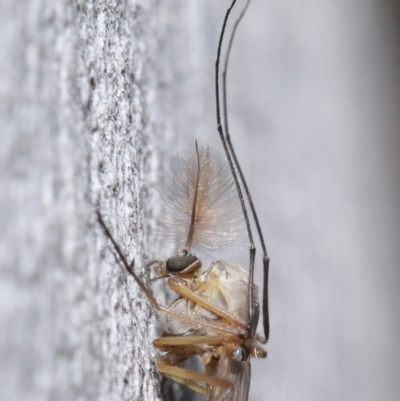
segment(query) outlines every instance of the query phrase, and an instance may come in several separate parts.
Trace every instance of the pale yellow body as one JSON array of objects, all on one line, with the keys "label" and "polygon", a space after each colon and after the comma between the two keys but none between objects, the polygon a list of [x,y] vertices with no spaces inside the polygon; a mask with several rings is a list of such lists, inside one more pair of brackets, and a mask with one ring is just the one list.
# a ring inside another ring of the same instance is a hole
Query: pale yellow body
[{"label": "pale yellow body", "polygon": [[[200,271],[189,278],[181,279],[189,289],[209,303],[228,313],[233,317],[243,322],[247,321],[247,307],[248,273],[242,267],[234,263],[224,260],[219,260],[212,263],[210,267],[205,271]],[[226,328],[229,324],[223,320],[218,316],[192,301],[181,297],[171,303],[168,307],[168,309],[185,316],[190,317],[199,321],[206,321]],[[213,329],[200,325],[193,325],[193,323],[174,318],[163,313],[160,317],[160,325],[164,335],[178,335],[182,336],[197,335],[201,335],[212,336],[217,334]],[[254,284],[254,290],[255,298],[258,299],[258,288]],[[241,334],[242,330],[237,327],[237,334]],[[232,325],[228,326],[232,331]]]}]

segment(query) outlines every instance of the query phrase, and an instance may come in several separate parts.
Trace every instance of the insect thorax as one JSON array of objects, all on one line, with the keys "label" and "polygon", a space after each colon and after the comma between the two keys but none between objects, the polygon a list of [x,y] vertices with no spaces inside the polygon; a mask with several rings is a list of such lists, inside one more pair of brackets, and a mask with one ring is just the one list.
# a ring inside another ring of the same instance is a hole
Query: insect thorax
[{"label": "insect thorax", "polygon": [[[247,320],[247,307],[248,273],[241,266],[225,260],[219,260],[212,263],[208,269],[195,275],[191,278],[185,279],[186,285],[194,292],[208,302],[227,312],[234,317],[244,322]],[[223,327],[227,327],[230,325],[209,311],[191,301],[181,297],[173,301],[168,308],[179,314],[193,318],[199,321],[211,322]],[[161,318],[161,328],[164,334],[169,335],[216,335],[215,330],[205,327],[201,324],[195,325],[189,322],[164,315]],[[258,299],[258,288],[254,284],[254,290],[255,298]],[[242,334],[241,330],[237,328],[237,334]]]}]

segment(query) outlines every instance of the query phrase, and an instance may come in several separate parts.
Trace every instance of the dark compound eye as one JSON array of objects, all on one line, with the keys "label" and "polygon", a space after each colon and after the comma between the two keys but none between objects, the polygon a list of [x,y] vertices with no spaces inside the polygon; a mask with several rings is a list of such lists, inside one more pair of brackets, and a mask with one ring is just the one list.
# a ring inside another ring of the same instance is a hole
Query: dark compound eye
[{"label": "dark compound eye", "polygon": [[168,272],[175,274],[180,273],[187,274],[193,272],[201,267],[201,262],[198,257],[192,254],[181,252],[174,256],[169,258],[166,263],[166,268]]}]

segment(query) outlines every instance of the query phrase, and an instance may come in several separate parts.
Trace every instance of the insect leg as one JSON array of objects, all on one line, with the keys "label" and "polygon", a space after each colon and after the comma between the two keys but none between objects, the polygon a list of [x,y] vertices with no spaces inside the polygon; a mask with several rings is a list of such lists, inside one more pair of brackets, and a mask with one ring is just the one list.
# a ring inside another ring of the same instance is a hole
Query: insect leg
[{"label": "insect leg", "polygon": [[225,138],[224,131],[222,127],[220,106],[219,79],[219,65],[221,57],[221,50],[226,26],[230,13],[237,0],[233,0],[230,7],[227,9],[223,23],[218,44],[217,57],[215,65],[215,84],[216,106],[217,127],[219,134],[232,174],[240,201],[247,230],[249,241],[249,255],[250,259],[249,264],[249,275],[248,298],[248,322],[251,327],[251,334],[254,335],[256,330],[256,311],[253,288],[254,276],[254,263],[256,250],[254,244],[252,232],[248,214],[241,188],[227,143]]},{"label": "insect leg", "polygon": [[243,401],[248,401],[248,397],[251,375],[251,367],[249,358],[244,358],[242,361],[234,357],[233,353],[237,351],[236,347],[231,344],[224,347],[217,364],[214,369],[214,373],[216,377],[222,377],[230,382],[232,385],[231,391],[227,394],[222,387],[214,387],[210,393],[208,401],[224,401],[228,400]]},{"label": "insect leg", "polygon": [[264,328],[265,344],[268,340],[270,331],[269,314],[268,291],[268,287],[269,265],[269,261],[270,261],[266,253],[263,258],[263,266],[264,274],[263,272],[264,277],[263,282],[263,324]]},{"label": "insect leg", "polygon": [[245,178],[237,158],[231,139],[229,131],[227,97],[227,75],[230,53],[237,28],[249,6],[250,0],[248,0],[240,15],[236,21],[232,30],[224,61],[224,69],[222,75],[223,111],[225,138],[230,152],[232,156],[233,160],[249,204],[250,209],[254,220],[261,245],[263,254],[263,272],[264,276],[263,291],[263,310],[264,332],[266,340],[268,340],[269,334],[269,324],[268,301],[268,278],[269,260],[265,243],[262,231],[254,204]]},{"label": "insect leg", "polygon": [[249,326],[244,322],[236,318],[230,314],[214,305],[210,303],[200,296],[194,292],[184,284],[184,281],[177,278],[170,278],[167,282],[169,286],[172,290],[176,292],[183,297],[193,302],[218,316],[232,324],[245,330],[249,330]]},{"label": "insect leg", "polygon": [[207,394],[210,386],[221,388],[227,390],[231,389],[232,385],[229,381],[203,373],[175,366],[175,361],[171,361],[171,358],[175,360],[175,352],[171,351],[162,357],[158,357],[156,361],[156,368],[161,374],[198,392],[203,394]]},{"label": "insect leg", "polygon": [[[236,170],[239,174],[240,180],[249,203],[249,205],[256,227],[257,232],[261,243],[263,254],[263,272],[264,276],[263,289],[263,312],[264,334],[267,341],[269,336],[268,283],[269,260],[260,224],[248,187],[232,144],[229,132],[228,118],[227,95],[227,87],[226,80],[230,53],[237,28],[246,12],[251,0],[247,0],[247,1],[241,13],[235,22],[230,36],[224,62],[224,69],[222,74],[223,110],[225,140],[227,144],[235,166]],[[252,289],[250,286],[253,282],[253,278],[254,274],[251,270],[249,273],[251,280],[249,280],[249,305],[251,305]],[[253,335],[255,330],[255,322],[250,322],[254,328]],[[249,316],[252,316],[249,309]],[[243,212],[247,215],[247,210]]]},{"label": "insect leg", "polygon": [[156,310],[163,313],[167,314],[176,318],[184,320],[193,324],[200,325],[225,334],[235,334],[230,331],[226,329],[220,327],[211,323],[204,322],[200,320],[179,314],[159,304],[158,302],[144,283],[136,274],[128,263],[122,251],[117,243],[113,237],[106,224],[105,224],[99,211],[96,211],[97,216],[98,220],[104,231],[106,235],[112,243],[117,253],[125,268],[128,272],[134,279],[139,286],[145,294],[149,301]]},{"label": "insect leg", "polygon": [[236,336],[232,335],[224,335],[222,336],[170,336],[160,337],[156,339],[153,343],[156,348],[163,350],[163,348],[171,346],[181,346],[201,344],[205,344],[214,346],[223,344],[232,343],[241,343],[243,340]]}]

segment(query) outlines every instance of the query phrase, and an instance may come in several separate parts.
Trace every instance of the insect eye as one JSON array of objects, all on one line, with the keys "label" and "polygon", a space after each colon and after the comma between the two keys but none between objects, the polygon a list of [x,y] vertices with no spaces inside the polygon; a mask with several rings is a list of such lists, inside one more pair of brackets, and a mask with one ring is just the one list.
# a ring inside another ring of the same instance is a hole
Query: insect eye
[{"label": "insect eye", "polygon": [[191,273],[201,267],[201,262],[198,257],[192,254],[189,254],[185,252],[181,252],[176,255],[168,259],[166,263],[166,268],[168,272],[176,274],[178,273],[182,274],[186,274]]}]

